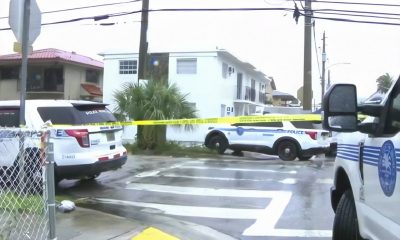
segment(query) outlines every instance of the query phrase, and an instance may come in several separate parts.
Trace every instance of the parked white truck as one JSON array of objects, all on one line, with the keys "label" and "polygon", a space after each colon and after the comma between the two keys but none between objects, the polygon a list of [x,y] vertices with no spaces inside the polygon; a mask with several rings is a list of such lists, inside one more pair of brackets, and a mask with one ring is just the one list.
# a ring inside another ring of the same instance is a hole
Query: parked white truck
[{"label": "parked white truck", "polygon": [[[390,89],[380,103],[373,103],[357,105],[356,86],[348,84],[335,84],[325,94],[323,104],[324,110],[323,125],[325,129],[338,132],[337,139],[338,143],[334,171],[334,184],[331,190],[331,202],[335,215],[333,227],[333,239],[347,240],[362,239],[400,239],[400,176],[397,178],[397,173],[400,169],[400,78]],[[368,116],[365,121],[359,122],[358,113]]]}]

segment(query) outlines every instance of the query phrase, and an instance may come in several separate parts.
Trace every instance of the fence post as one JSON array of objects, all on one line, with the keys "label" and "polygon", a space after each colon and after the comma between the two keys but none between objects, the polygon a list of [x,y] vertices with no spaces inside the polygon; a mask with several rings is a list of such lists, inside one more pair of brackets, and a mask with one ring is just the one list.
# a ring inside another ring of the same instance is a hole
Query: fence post
[{"label": "fence post", "polygon": [[49,218],[49,239],[54,240],[52,239],[57,239],[56,234],[56,219],[55,215],[56,211],[55,194],[55,185],[54,162],[54,152],[53,143],[49,141],[49,131],[45,131],[44,135],[47,135],[46,140],[44,142],[46,146],[45,149],[46,149],[47,163],[46,180],[48,195],[48,202],[47,202]]},{"label": "fence post", "polygon": [[26,190],[25,171],[25,161],[26,157],[25,146],[25,134],[23,130],[20,130],[18,134],[19,134],[19,156],[20,154],[19,160],[17,164],[19,168],[18,174],[18,178],[19,184],[18,183],[20,193],[21,195],[26,194]]}]

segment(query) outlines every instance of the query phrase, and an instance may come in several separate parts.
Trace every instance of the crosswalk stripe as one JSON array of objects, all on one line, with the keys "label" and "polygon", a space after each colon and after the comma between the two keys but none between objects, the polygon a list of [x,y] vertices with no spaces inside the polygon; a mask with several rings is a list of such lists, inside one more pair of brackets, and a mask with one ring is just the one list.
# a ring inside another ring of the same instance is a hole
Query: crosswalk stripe
[{"label": "crosswalk stripe", "polygon": [[296,170],[286,171],[276,170],[268,169],[264,169],[244,168],[228,168],[230,167],[223,168],[217,167],[197,166],[191,166],[183,165],[178,167],[181,169],[190,169],[209,170],[229,171],[254,172],[263,172],[274,173],[293,174],[297,174],[297,172]]},{"label": "crosswalk stripe", "polygon": [[[151,171],[153,172],[148,172],[144,174],[139,174],[134,176],[139,178],[150,177],[159,177],[184,178],[192,179],[207,180],[228,181],[242,181],[263,182],[278,182],[284,184],[291,185],[299,183],[299,179],[293,178],[286,178],[282,180],[278,180],[275,178],[239,178],[221,177],[199,176],[187,175],[183,174],[167,173],[161,173],[158,171]],[[318,179],[317,178],[316,183],[321,184],[328,184],[332,185],[333,183],[333,179]],[[128,181],[127,184],[128,184],[132,183]]]},{"label": "crosswalk stripe", "polygon": [[272,198],[286,191],[271,191],[249,190],[223,189],[206,188],[194,187],[186,187],[163,185],[149,184],[133,183],[127,185],[126,189],[133,190],[142,190],[155,192],[168,193],[187,195],[202,196],[207,196],[230,197],[255,198]]},{"label": "crosswalk stripe", "polygon": [[332,230],[315,230],[293,229],[278,229],[260,228],[260,229],[249,231],[244,232],[243,234],[244,236],[263,237],[269,237],[267,236],[276,237],[304,237],[302,238],[308,237],[331,238],[332,236]]},{"label": "crosswalk stripe", "polygon": [[161,176],[164,177],[183,178],[204,180],[208,180],[227,181],[247,181],[260,182],[277,181],[273,179],[272,178],[264,179],[258,179],[240,178],[236,178],[222,177],[218,177],[200,176],[187,175],[181,174],[176,174],[172,173],[170,174],[161,174],[157,176]]},{"label": "crosswalk stripe", "polygon": [[130,206],[157,209],[168,215],[172,215],[188,217],[204,217],[209,218],[232,219],[256,219],[265,213],[264,209],[250,209],[228,208],[206,207],[190,206],[174,205],[166,204],[150,203],[120,200],[101,198],[96,198],[96,200],[102,203],[118,205]]}]

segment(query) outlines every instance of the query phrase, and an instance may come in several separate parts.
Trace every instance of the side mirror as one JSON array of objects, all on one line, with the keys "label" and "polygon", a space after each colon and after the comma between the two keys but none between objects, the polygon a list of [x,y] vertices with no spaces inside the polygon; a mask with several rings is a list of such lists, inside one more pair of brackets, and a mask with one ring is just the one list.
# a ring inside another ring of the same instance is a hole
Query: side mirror
[{"label": "side mirror", "polygon": [[323,116],[323,127],[328,130],[332,131],[341,132],[352,132],[357,131],[357,126],[358,122],[357,115],[357,99],[356,86],[351,84],[335,84],[327,91],[324,97],[323,102],[324,115]]}]

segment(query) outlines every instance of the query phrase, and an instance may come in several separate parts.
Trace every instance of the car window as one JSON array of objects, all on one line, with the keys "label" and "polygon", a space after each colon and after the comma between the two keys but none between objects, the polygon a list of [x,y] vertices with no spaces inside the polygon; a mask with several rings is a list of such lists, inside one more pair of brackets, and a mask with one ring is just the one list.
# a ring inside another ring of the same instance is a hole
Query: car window
[{"label": "car window", "polygon": [[75,125],[93,123],[111,122],[115,122],[117,120],[113,115],[105,106],[97,105],[83,105],[85,106],[67,107],[39,107],[38,111],[43,121],[47,121],[49,120],[54,124],[68,124]]},{"label": "car window", "polygon": [[392,94],[389,110],[387,121],[385,125],[385,132],[388,133],[395,131],[399,129],[400,129],[400,116],[399,118],[400,112],[400,89],[398,88],[393,90],[393,96]]},{"label": "car window", "polygon": [[0,109],[0,126],[3,127],[18,127],[20,119],[19,118],[19,108],[4,108]]},{"label": "car window", "polygon": [[255,123],[241,123],[231,124],[234,126],[246,126],[263,127],[283,127],[283,123],[281,122],[257,122]]},{"label": "car window", "polygon": [[305,129],[314,129],[316,128],[314,123],[310,121],[291,121],[291,122],[296,128]]}]

